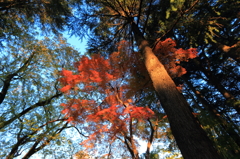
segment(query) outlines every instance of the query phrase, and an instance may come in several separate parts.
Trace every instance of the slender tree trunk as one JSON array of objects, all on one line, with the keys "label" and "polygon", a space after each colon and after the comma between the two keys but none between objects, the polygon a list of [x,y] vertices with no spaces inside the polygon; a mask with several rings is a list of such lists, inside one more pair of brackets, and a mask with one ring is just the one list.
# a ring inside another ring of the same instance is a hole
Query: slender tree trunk
[{"label": "slender tree trunk", "polygon": [[132,126],[132,118],[130,114],[129,126],[130,136],[129,141],[131,144],[131,145],[134,155],[133,159],[139,159],[139,157],[136,145],[135,144],[133,137]]},{"label": "slender tree trunk", "polygon": [[[23,159],[28,159],[34,154],[41,150],[48,145],[49,145],[49,144],[54,138],[55,137],[59,134],[66,128],[67,128],[68,122],[66,122],[61,128],[56,130],[50,137],[49,135],[49,138],[45,140],[45,139],[43,138],[47,136],[45,135],[49,133],[49,131],[46,131],[44,136],[43,134],[43,137],[41,137],[35,141],[35,142],[30,149],[25,155],[25,156],[21,158]],[[60,125],[58,124],[54,126]],[[40,144],[42,145],[39,145]]]},{"label": "slender tree trunk", "polygon": [[128,149],[128,150],[130,153],[132,157],[132,159],[134,159],[134,153],[128,142],[128,139],[127,138],[129,137],[125,136],[124,138],[124,142],[126,145]]},{"label": "slender tree trunk", "polygon": [[218,79],[217,79],[213,76],[211,72],[204,68],[200,65],[200,61],[199,61],[195,59],[193,59],[194,63],[199,69],[200,70],[204,73],[209,80],[207,81],[216,88],[223,96],[226,100],[226,104],[230,107],[234,108],[238,113],[239,115],[240,113],[240,105],[237,100],[229,91],[224,88],[225,87],[220,84],[222,83],[219,83]]},{"label": "slender tree trunk", "polygon": [[200,126],[192,114],[190,110],[189,106],[184,97],[180,94],[176,88],[176,86],[171,78],[168,74],[163,65],[162,65],[149,46],[148,41],[145,40],[137,25],[132,21],[132,30],[134,34],[137,44],[144,58],[145,65],[152,81],[155,89],[159,97],[162,106],[167,114],[171,129],[174,136],[176,140],[178,146],[182,154],[185,159],[216,159],[220,158],[220,157],[204,130]]},{"label": "slender tree trunk", "polygon": [[[232,154],[239,155],[240,151],[237,149],[236,149],[235,145],[238,145],[239,149],[240,147],[240,135],[236,132],[239,132],[239,130],[232,121],[228,121],[226,120],[224,115],[216,110],[212,105],[207,102],[201,94],[201,93],[196,90],[191,83],[187,79],[183,77],[183,79],[187,85],[195,95],[196,96],[198,101],[201,102],[203,107],[209,112],[211,116],[217,120],[222,130],[220,131],[222,132],[228,136],[230,140],[225,142],[236,142],[232,144],[231,143],[232,152],[235,152]],[[233,139],[230,139],[231,138]]]},{"label": "slender tree trunk", "polygon": [[155,125],[154,127],[150,120],[147,121],[149,122],[151,131],[150,136],[148,140],[146,153],[144,154],[146,154],[145,157],[146,159],[150,159],[150,149],[152,145],[153,140],[156,127]]}]

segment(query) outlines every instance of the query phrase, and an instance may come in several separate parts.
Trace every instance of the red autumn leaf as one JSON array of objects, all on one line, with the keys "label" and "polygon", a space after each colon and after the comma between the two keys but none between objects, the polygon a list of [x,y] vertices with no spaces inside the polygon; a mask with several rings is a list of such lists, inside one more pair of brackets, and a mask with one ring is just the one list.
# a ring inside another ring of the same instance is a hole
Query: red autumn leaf
[{"label": "red autumn leaf", "polygon": [[169,71],[171,76],[174,77],[178,77],[182,76],[182,75],[187,73],[186,69],[181,66],[179,66],[179,65],[175,67],[170,69]]},{"label": "red autumn leaf", "polygon": [[59,90],[64,93],[65,93],[69,91],[72,87],[69,85],[67,85],[63,87]]},{"label": "red autumn leaf", "polygon": [[68,113],[68,109],[64,109],[60,112],[63,114],[64,114]]},{"label": "red autumn leaf", "polygon": [[66,77],[72,76],[72,72],[68,70],[63,69],[61,73],[62,76],[68,76]]}]

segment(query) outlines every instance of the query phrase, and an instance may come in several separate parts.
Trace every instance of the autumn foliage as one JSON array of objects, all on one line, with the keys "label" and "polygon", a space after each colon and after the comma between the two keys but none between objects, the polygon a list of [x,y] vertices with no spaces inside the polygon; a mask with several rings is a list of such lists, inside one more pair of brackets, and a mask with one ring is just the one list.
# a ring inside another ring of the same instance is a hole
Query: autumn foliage
[{"label": "autumn foliage", "polygon": [[[59,79],[63,86],[60,90],[70,96],[73,95],[80,94],[81,98],[76,99],[72,98],[67,103],[62,104],[63,108],[62,113],[68,117],[68,121],[74,124],[85,124],[84,130],[90,134],[88,139],[81,143],[87,148],[94,148],[96,141],[101,142],[105,141],[112,144],[116,139],[126,139],[137,131],[137,124],[146,122],[154,119],[155,117],[154,112],[149,107],[137,105],[137,99],[136,95],[145,90],[150,91],[154,90],[140,54],[131,50],[129,42],[125,41],[121,41],[118,45],[117,52],[113,52],[107,60],[99,54],[95,54],[90,57],[84,56],[78,62],[74,63],[78,73],[63,69],[61,73],[62,77]],[[173,77],[180,76],[187,71],[179,65],[181,61],[186,61],[190,58],[194,58],[197,54],[196,49],[183,50],[174,48],[176,45],[174,41],[170,39],[165,39],[167,40],[158,43],[154,50],[155,53],[164,64],[168,71]],[[139,133],[137,137],[142,137]],[[143,136],[142,138],[148,138]]]},{"label": "autumn foliage", "polygon": [[158,41],[153,51],[158,57],[162,64],[164,64],[165,67],[169,74],[172,78],[177,77],[179,77],[186,73],[187,73],[186,69],[181,66],[180,63],[182,61],[186,61],[186,62],[190,59],[197,57],[197,53],[198,53],[196,48],[192,48],[185,50],[181,48],[179,49],[175,48],[176,46],[176,45],[175,41],[169,38],[166,39],[166,40],[159,42]]}]

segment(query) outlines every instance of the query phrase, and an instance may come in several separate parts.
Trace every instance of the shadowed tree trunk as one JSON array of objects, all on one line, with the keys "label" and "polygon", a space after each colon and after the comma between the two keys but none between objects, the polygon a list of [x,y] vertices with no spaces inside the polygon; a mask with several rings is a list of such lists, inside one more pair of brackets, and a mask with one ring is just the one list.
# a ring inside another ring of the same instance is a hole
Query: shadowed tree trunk
[{"label": "shadowed tree trunk", "polygon": [[182,154],[185,159],[216,159],[220,157],[204,130],[200,126],[195,117],[193,116],[188,104],[184,97],[179,92],[176,88],[176,86],[171,78],[168,74],[163,65],[162,65],[149,46],[148,41],[145,40],[137,25],[132,21],[132,30],[134,34],[136,41],[141,53],[144,57],[144,61],[145,65],[153,83],[154,88],[157,93],[160,100],[162,106],[167,114],[171,129],[174,136],[176,140],[178,146]]},{"label": "shadowed tree trunk", "polygon": [[239,104],[237,99],[226,89],[225,89],[223,85],[222,86],[220,82],[219,84],[217,77],[216,79],[213,74],[208,70],[204,68],[200,65],[200,61],[199,61],[195,59],[193,59],[194,63],[198,69],[202,71],[209,80],[207,81],[216,88],[223,96],[226,100],[226,104],[230,107],[234,108],[238,113],[239,115],[240,113],[240,104]]},{"label": "shadowed tree trunk", "polygon": [[[182,77],[182,78],[185,82],[187,85],[195,95],[195,96],[199,102],[201,102],[203,107],[210,113],[212,117],[216,119],[219,123],[219,125],[222,129],[222,132],[227,133],[233,142],[235,142],[235,143],[230,145],[233,147],[233,151],[235,155],[239,155],[240,152],[239,151],[235,149],[233,145],[237,144],[240,148],[240,137],[238,133],[236,132],[239,132],[239,128],[232,122],[228,120],[225,119],[225,116],[227,116],[223,114],[216,109],[204,99],[204,96],[198,91],[196,89],[185,77]],[[229,143],[229,140],[228,141]]]}]

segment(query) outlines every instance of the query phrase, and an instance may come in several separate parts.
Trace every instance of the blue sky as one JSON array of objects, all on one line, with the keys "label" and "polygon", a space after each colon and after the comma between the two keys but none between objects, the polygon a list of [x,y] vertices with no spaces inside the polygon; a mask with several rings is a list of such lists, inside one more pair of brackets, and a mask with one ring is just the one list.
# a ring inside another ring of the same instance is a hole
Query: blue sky
[{"label": "blue sky", "polygon": [[69,37],[71,36],[67,34],[63,34],[63,36],[68,40],[66,41],[70,44],[82,54],[84,54],[86,50],[87,40],[85,39],[79,39],[79,37],[73,36]]}]

